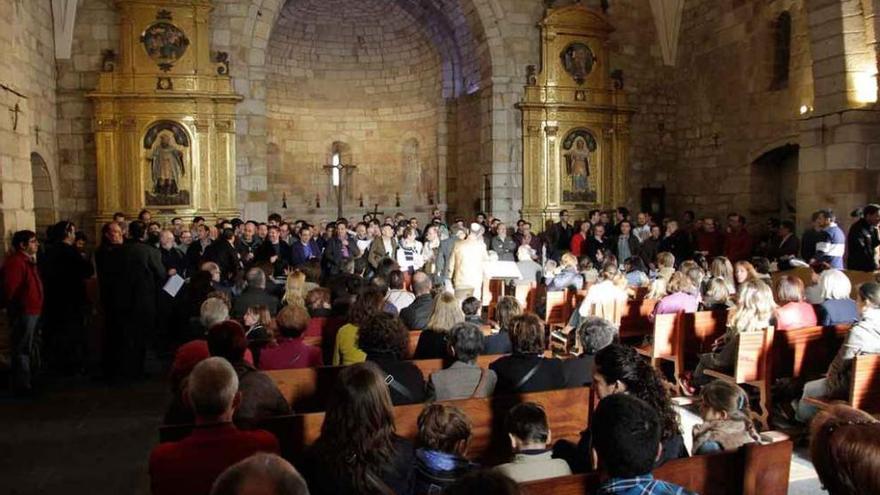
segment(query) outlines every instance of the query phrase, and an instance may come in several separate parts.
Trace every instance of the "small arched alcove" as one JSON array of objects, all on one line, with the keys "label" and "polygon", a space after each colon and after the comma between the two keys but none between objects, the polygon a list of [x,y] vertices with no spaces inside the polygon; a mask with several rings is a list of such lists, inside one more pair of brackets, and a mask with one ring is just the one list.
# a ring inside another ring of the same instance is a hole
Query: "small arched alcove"
[{"label": "small arched alcove", "polygon": [[797,214],[796,205],[798,182],[798,166],[799,144],[788,143],[769,150],[757,157],[751,164],[750,177],[750,215],[760,218],[795,219]]},{"label": "small arched alcove", "polygon": [[31,161],[33,195],[36,232],[41,235],[46,232],[47,227],[56,222],[56,211],[55,207],[53,187],[47,163],[40,154],[33,152],[30,157]]}]

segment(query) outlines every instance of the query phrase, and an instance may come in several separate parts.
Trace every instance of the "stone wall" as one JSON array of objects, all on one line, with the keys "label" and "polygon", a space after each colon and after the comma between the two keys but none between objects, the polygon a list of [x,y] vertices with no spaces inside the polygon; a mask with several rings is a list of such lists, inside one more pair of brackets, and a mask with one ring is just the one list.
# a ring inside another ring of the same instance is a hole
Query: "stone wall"
[{"label": "stone wall", "polygon": [[[47,164],[51,182],[57,184],[58,165],[55,141],[56,126],[54,44],[50,0],[8,0],[3,3],[4,10],[0,25],[0,83],[10,89],[0,89],[0,201],[0,227],[3,233],[0,247],[5,253],[10,234],[18,229],[35,229],[33,180],[31,170],[31,153],[38,153]],[[18,105],[18,113],[10,112]]]}]

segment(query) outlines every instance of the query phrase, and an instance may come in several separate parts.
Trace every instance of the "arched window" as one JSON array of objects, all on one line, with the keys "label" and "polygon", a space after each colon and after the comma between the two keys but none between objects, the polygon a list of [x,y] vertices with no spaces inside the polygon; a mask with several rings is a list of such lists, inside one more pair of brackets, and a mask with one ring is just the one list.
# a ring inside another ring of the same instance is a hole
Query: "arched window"
[{"label": "arched window", "polygon": [[773,78],[770,90],[776,90],[788,88],[790,57],[791,59],[791,14],[787,11],[783,11],[777,18],[775,24],[775,29],[773,74]]}]

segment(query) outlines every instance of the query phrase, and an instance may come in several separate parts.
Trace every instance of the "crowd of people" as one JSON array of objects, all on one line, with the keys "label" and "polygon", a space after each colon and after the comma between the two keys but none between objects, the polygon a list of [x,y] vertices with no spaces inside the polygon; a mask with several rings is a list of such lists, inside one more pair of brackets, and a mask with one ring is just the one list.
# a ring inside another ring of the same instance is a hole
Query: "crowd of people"
[{"label": "crowd of people", "polygon": [[[751,419],[748,393],[736,385],[710,379],[706,369],[729,370],[735,358],[736,340],[746,332],[848,323],[854,325],[824,378],[804,384],[784,410],[792,420],[808,424],[818,411],[800,398],[845,395],[853,356],[880,352],[880,284],[861,284],[858,303],[849,297],[853,288],[843,269],[876,272],[880,206],[863,207],[846,235],[830,210],[819,210],[799,241],[792,221],[769,221],[761,233],[748,231],[743,215],[730,214],[724,229],[715,218],[697,219],[693,212],[656,221],[646,212],[594,211],[576,221],[564,210],[538,234],[525,219],[510,228],[501,220],[481,213],[471,222],[458,217],[450,223],[435,209],[426,225],[402,214],[384,218],[340,219],[320,226],[271,214],[265,223],[222,218],[212,224],[196,216],[188,226],[179,217],[162,226],[146,209],[130,222],[120,213],[105,225],[93,258],[85,250],[73,224],[63,221],[50,228],[44,247],[32,231],[17,231],[3,266],[4,299],[13,332],[12,376],[15,393],[30,394],[42,362],[62,373],[81,373],[98,361],[104,379],[124,382],[142,378],[147,353],[169,360],[171,400],[164,423],[197,425],[185,440],[158,445],[149,458],[153,494],[245,493],[250,483],[267,483],[282,493],[517,493],[516,483],[603,468],[610,476],[599,493],[688,493],[649,476],[653,468],[672,459],[739,448],[762,439]],[[727,331],[691,372],[669,379],[642,359],[600,309],[608,301],[625,300],[639,293],[658,300],[653,315],[723,309],[729,313]],[[515,455],[510,462],[486,471],[467,456],[473,425],[465,412],[442,401],[587,386],[593,386],[601,401],[578,442],[553,439],[543,406],[524,402],[509,411],[506,424]],[[295,468],[279,457],[279,441],[267,432],[235,427],[293,412],[266,371],[323,366],[345,366],[332,389],[319,439]],[[522,276],[511,285],[544,286],[549,291],[586,288],[586,296],[560,335],[573,347],[564,357],[550,357],[540,300],[532,313],[524,300],[507,295],[494,302],[492,321],[484,310],[485,265],[494,261],[514,262]],[[395,434],[394,405],[428,403],[419,418],[415,443]],[[684,431],[670,390],[699,397],[701,422],[693,431]],[[829,443],[836,419],[852,413],[837,408],[812,421],[815,436]],[[440,358],[452,364],[426,377],[408,360]],[[812,269],[812,285],[788,274],[771,283],[770,272],[799,266]],[[100,356],[89,355],[88,334],[96,326],[103,328]],[[856,462],[828,456],[814,445],[814,458],[831,462]],[[409,351],[410,331],[421,331],[413,355]],[[827,487],[838,472],[818,469]],[[487,368],[476,362],[479,355],[497,355]],[[876,430],[877,424],[863,418],[858,425]],[[87,290],[96,275],[97,291]],[[97,299],[100,311],[88,311]]]}]

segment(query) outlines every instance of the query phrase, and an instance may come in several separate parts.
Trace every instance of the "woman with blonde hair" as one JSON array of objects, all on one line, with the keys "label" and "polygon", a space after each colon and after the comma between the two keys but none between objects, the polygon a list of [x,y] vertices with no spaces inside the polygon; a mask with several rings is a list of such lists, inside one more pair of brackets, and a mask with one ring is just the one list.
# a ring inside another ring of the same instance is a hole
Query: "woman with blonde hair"
[{"label": "woman with blonde hair", "polygon": [[444,292],[435,297],[434,308],[425,330],[421,332],[413,359],[427,359],[446,358],[448,346],[446,333],[456,324],[465,321],[465,316],[458,301],[451,292]]},{"label": "woman with blonde hair", "polygon": [[584,280],[578,270],[578,260],[572,253],[566,253],[562,255],[558,273],[547,283],[547,291],[562,291],[571,288],[578,290],[582,288]]},{"label": "woman with blonde hair", "polygon": [[726,281],[720,277],[711,277],[705,285],[702,296],[701,310],[712,311],[721,310],[726,311],[732,308],[730,297],[730,293]]},{"label": "woman with blonde hair", "polygon": [[305,290],[306,276],[304,272],[298,269],[290,273],[287,277],[285,285],[285,293],[282,300],[282,304],[289,306],[293,305],[305,308],[305,294],[308,292]]},{"label": "woman with blonde hair", "polygon": [[698,367],[694,373],[694,383],[701,385],[709,381],[702,371],[706,369],[724,370],[732,368],[736,357],[737,340],[740,333],[763,331],[769,327],[776,307],[771,288],[761,280],[750,280],[743,283],[741,287],[735,312],[729,322],[726,333],[713,344],[713,353],[700,354]]},{"label": "woman with blonde hair", "polygon": [[736,291],[736,284],[734,278],[734,269],[732,264],[729,259],[723,256],[718,256],[712,260],[709,271],[711,276],[720,278],[724,280],[730,294],[734,294]]},{"label": "woman with blonde hair", "polygon": [[699,304],[698,299],[692,294],[693,290],[691,279],[681,272],[676,272],[672,276],[667,286],[668,295],[664,297],[655,305],[654,310],[650,318],[653,321],[656,315],[663,314],[672,314],[681,312],[688,313],[693,313],[697,311]]}]

